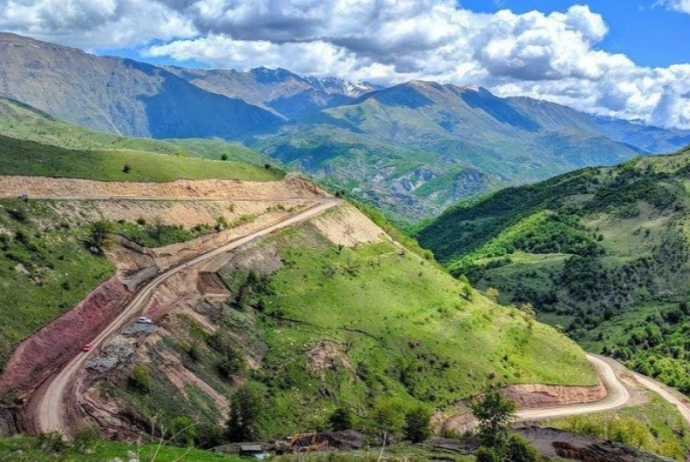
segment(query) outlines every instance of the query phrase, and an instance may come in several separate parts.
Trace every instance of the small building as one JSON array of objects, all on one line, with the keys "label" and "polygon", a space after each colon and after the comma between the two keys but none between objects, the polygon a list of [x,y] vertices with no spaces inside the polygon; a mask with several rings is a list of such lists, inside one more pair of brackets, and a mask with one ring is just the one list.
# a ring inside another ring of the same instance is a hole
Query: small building
[{"label": "small building", "polygon": [[242,457],[253,457],[259,460],[262,460],[268,457],[268,453],[264,451],[261,445],[257,444],[240,444],[239,449],[239,455]]}]

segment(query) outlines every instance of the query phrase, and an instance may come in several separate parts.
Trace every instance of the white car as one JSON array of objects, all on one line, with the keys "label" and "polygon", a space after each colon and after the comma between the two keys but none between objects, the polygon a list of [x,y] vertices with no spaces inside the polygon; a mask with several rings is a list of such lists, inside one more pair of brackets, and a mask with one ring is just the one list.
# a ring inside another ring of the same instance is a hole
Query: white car
[{"label": "white car", "polygon": [[144,316],[137,318],[137,323],[146,324],[153,324],[153,321],[148,317]]}]

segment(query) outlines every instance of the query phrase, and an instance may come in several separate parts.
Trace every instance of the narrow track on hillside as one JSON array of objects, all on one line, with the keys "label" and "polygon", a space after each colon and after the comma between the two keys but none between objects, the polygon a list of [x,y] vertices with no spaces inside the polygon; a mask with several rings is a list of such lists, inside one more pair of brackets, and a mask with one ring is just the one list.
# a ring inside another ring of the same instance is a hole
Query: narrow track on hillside
[{"label": "narrow track on hillside", "polygon": [[[531,421],[593,413],[618,409],[627,405],[632,397],[630,391],[620,380],[612,364],[627,371],[626,367],[611,358],[591,354],[587,354],[587,358],[595,368],[607,391],[607,396],[602,400],[595,402],[536,409],[525,409],[517,412],[518,421]],[[690,425],[690,400],[678,392],[655,380],[637,373],[630,372],[640,386],[650,391],[658,393],[664,400],[677,407],[683,419]]]},{"label": "narrow track on hillside", "polygon": [[591,413],[612,410],[625,406],[631,400],[631,395],[629,391],[619,379],[615,371],[611,365],[597,356],[587,354],[587,358],[596,370],[599,377],[607,391],[607,396],[602,400],[590,403],[574,404],[548,408],[528,409],[521,410],[517,412],[517,418],[521,421],[539,420],[574,415]]},{"label": "narrow track on hillside", "polygon": [[58,432],[68,438],[72,436],[72,431],[65,407],[69,402],[69,393],[77,394],[78,374],[86,361],[99,350],[101,344],[135,318],[145,307],[151,296],[162,283],[174,275],[190,268],[201,264],[221,254],[233,250],[258,238],[266,236],[279,230],[299,224],[342,202],[337,199],[321,199],[318,204],[260,230],[236,239],[229,243],[165,271],[139,289],[134,298],[121,312],[92,342],[92,349],[88,352],[80,352],[65,364],[33,397],[29,407],[36,433]]}]

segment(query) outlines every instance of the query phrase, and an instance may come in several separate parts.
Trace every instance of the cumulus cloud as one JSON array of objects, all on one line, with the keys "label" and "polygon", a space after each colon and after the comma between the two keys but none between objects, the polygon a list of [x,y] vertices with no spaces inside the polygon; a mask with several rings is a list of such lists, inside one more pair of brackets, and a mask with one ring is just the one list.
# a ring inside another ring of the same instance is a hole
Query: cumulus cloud
[{"label": "cumulus cloud", "polygon": [[0,0],[0,29],[86,49],[130,47],[156,40],[167,40],[194,36],[197,32],[191,19],[170,8],[166,3],[153,0]]},{"label": "cumulus cloud", "polygon": [[[302,74],[341,77],[387,84],[413,79],[427,79],[446,83],[483,85],[500,95],[524,95],[545,99],[603,115],[642,119],[651,123],[689,128],[690,64],[655,69],[638,66],[625,55],[609,53],[596,48],[609,31],[604,18],[585,5],[575,5],[565,11],[546,14],[536,11],[519,14],[504,9],[493,14],[480,14],[457,6],[456,0],[68,0],[69,8],[64,8],[64,0],[9,0],[7,8],[0,11],[0,28],[89,48],[138,46],[146,56],[198,61],[220,67],[243,69],[262,66],[283,67]],[[666,7],[690,12],[690,0],[663,0]]]},{"label": "cumulus cloud", "polygon": [[662,5],[673,11],[676,11],[690,14],[690,0],[662,0],[656,3]]}]

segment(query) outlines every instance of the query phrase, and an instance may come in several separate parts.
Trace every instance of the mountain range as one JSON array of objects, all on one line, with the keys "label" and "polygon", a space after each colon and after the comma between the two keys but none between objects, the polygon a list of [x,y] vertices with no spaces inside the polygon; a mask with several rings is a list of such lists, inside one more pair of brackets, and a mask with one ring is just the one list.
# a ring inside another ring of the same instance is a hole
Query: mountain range
[{"label": "mountain range", "polygon": [[260,68],[247,71],[190,69],[175,67],[158,67],[122,58],[94,56],[83,51],[9,34],[0,34],[0,96],[18,100],[58,118],[100,131],[131,136],[158,138],[210,138],[239,141],[323,182],[383,210],[391,217],[402,222],[435,216],[460,199],[478,196],[501,187],[539,180],[574,169],[595,165],[613,165],[638,155],[676,150],[690,142],[690,132],[646,126],[640,123],[598,117],[552,103],[526,98],[499,98],[484,88],[443,85],[434,82],[412,81],[385,88],[365,82],[354,83],[335,78],[302,77],[286,70]]}]

